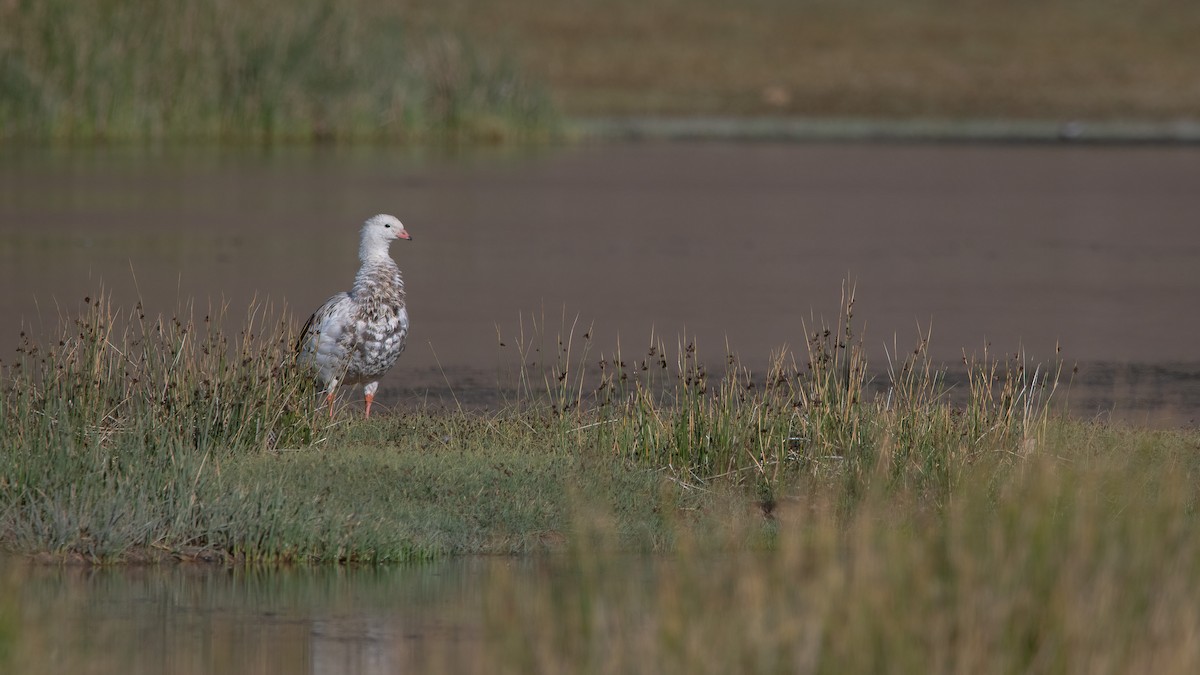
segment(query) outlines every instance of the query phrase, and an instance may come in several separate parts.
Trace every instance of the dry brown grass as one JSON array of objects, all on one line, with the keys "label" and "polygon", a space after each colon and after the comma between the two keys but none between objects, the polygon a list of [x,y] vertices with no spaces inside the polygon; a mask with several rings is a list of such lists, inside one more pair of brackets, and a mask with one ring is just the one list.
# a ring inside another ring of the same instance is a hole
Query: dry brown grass
[{"label": "dry brown grass", "polygon": [[728,3],[711,0],[578,0],[556,3],[407,0],[410,16],[422,25],[452,25],[484,44],[498,44],[517,54],[526,72],[548,84],[565,113],[573,115],[648,114],[765,115],[1056,119],[1154,118],[1194,117],[1200,106],[1200,4],[1183,0],[1134,2],[1065,0],[1002,2],[931,0],[782,1],[762,0]]}]

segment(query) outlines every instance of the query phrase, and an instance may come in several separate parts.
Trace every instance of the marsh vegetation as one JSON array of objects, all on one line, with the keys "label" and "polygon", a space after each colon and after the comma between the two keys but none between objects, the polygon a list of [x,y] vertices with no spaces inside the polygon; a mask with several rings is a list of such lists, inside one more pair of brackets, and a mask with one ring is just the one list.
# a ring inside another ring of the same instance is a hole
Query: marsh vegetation
[{"label": "marsh vegetation", "polygon": [[1093,449],[1067,447],[1080,432],[1100,433],[1053,414],[1054,395],[1063,382],[1062,363],[1028,364],[1021,354],[966,356],[966,385],[954,391],[927,352],[927,341],[890,351],[884,377],[873,378],[853,318],[854,297],[850,291],[838,322],[808,327],[804,353],[777,352],[766,373],[753,373],[728,354],[715,371],[686,337],[671,346],[658,337],[636,355],[590,353],[590,331],[564,320],[556,329],[534,318],[509,340],[519,359],[498,410],[421,408],[372,422],[355,422],[350,411],[332,420],[317,411],[318,396],[310,377],[294,363],[292,318],[262,305],[251,306],[239,331],[227,334],[227,309],[185,307],[170,317],[147,317],[140,306],[122,313],[100,294],[45,343],[23,333],[14,358],[4,360],[0,527],[7,549],[103,562],[192,552],[224,559],[308,562],[389,561],[449,554],[529,551],[563,539],[571,524],[572,504],[597,499],[626,518],[616,528],[631,535],[621,546],[670,550],[680,512],[708,513],[704,500],[718,494],[755,503],[768,527],[796,496],[818,489],[845,515],[870,493],[899,494],[932,511],[945,510],[981,472],[1000,478],[1047,454],[1083,462]]},{"label": "marsh vegetation", "polygon": [[[1191,629],[1200,624],[1200,547],[1195,515],[1199,438],[1194,431],[1145,431],[1066,419],[1054,411],[1066,383],[1062,364],[1029,364],[1019,355],[967,357],[966,391],[952,391],[923,343],[890,351],[884,377],[872,378],[855,326],[852,290],[837,321],[808,327],[804,351],[776,354],[767,373],[752,373],[727,356],[712,371],[693,342],[654,340],[635,355],[590,353],[590,331],[565,319],[552,329],[540,317],[504,341],[521,357],[500,410],[418,409],[361,422],[351,409],[328,421],[309,377],[293,365],[293,318],[264,306],[251,307],[238,331],[224,309],[184,308],[171,317],[146,317],[139,306],[122,312],[99,294],[51,340],[22,336],[16,354],[4,360],[0,448],[0,534],[5,549],[46,559],[99,563],[201,560],[242,568],[282,564],[385,563],[467,554],[552,553],[545,563],[560,572],[531,585],[504,566],[489,567],[482,642],[445,663],[518,672],[620,671],[649,664],[661,672],[900,671],[1065,672],[1101,664],[1184,673],[1200,659]],[[630,584],[620,551],[646,552],[642,583]]]}]

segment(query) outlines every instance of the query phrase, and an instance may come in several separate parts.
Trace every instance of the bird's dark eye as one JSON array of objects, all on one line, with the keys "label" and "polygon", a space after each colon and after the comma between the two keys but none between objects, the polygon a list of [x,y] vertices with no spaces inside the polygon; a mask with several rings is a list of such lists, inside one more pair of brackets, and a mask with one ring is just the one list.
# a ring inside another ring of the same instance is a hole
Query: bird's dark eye
[{"label": "bird's dark eye", "polygon": [[385,227],[387,228],[391,228],[390,223],[385,223]]}]

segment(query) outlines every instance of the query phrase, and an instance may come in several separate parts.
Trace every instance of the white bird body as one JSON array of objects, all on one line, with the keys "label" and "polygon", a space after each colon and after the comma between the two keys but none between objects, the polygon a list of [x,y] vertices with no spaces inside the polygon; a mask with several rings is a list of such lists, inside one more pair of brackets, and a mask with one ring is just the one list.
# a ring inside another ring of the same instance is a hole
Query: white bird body
[{"label": "white bird body", "polygon": [[389,254],[390,241],[411,238],[399,220],[392,216],[381,214],[368,219],[362,227],[359,257],[362,264],[350,291],[337,294],[327,300],[310,318],[302,329],[299,347],[301,362],[309,365],[325,388],[331,408],[338,385],[364,385],[367,418],[380,379],[394,364],[405,348],[409,325],[403,280],[399,269]]}]

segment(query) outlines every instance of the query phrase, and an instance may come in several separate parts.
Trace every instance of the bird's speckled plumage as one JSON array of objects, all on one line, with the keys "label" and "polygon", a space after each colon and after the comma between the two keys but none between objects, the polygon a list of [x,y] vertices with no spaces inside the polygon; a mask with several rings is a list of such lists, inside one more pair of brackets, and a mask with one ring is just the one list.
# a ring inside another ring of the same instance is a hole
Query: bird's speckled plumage
[{"label": "bird's speckled plumage", "polygon": [[351,290],[332,296],[311,316],[301,331],[300,359],[312,367],[326,390],[330,404],[337,386],[363,384],[367,403],[367,417],[380,378],[391,368],[405,348],[409,325],[403,280],[399,269],[389,254],[389,244],[396,239],[411,239],[401,222],[393,216],[380,214],[369,219],[363,225],[360,244],[360,267]]}]

